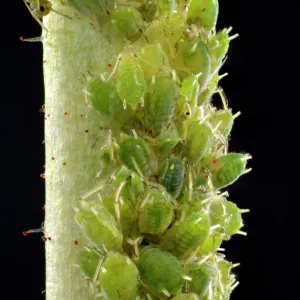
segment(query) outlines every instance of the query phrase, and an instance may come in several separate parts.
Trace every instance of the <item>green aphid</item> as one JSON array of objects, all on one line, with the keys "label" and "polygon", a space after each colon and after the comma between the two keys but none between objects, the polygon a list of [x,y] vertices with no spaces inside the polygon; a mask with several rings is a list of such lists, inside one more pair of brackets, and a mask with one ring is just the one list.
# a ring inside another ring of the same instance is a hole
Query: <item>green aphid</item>
[{"label": "green aphid", "polygon": [[184,282],[183,275],[184,277],[184,270],[177,258],[165,250],[150,246],[146,246],[141,252],[140,259],[138,263],[138,267],[140,274],[141,279],[153,292],[158,293],[171,294],[175,294],[181,290],[183,286]]},{"label": "green aphid", "polygon": [[99,276],[101,291],[105,294],[105,299],[109,300],[130,299],[135,299],[138,293],[138,270],[136,266],[130,259],[128,256],[119,253],[109,252],[106,259],[101,267]]},{"label": "green aphid", "polygon": [[216,189],[220,189],[225,187],[231,184],[237,180],[245,171],[246,164],[247,158],[244,154],[234,153],[229,154],[218,157],[217,162],[211,166],[212,180],[213,185]]},{"label": "green aphid", "polygon": [[101,249],[104,247],[109,250],[120,250],[122,244],[123,238],[122,234],[117,227],[117,224],[114,218],[109,212],[103,205],[91,205],[84,203],[83,208],[76,213],[75,218],[76,222],[81,228],[85,235],[95,244]]},{"label": "green aphid", "polygon": [[175,82],[169,74],[161,74],[155,77],[155,82],[152,82],[149,86],[149,93],[145,99],[145,105],[146,117],[151,129],[154,136],[158,136],[161,132],[163,128],[167,126],[173,117],[176,101],[178,94],[178,90],[177,86]]},{"label": "green aphid", "polygon": [[198,74],[199,79],[198,81],[200,85],[200,92],[206,87],[210,75],[211,67],[211,60],[209,51],[205,43],[203,43],[200,39],[196,39],[196,40],[188,42],[189,41],[184,41],[179,44],[174,63],[175,68],[182,80],[186,77],[191,74]]},{"label": "green aphid", "polygon": [[208,152],[211,149],[213,133],[210,127],[206,125],[195,122],[189,123],[188,121],[187,126],[187,135],[184,146],[184,154],[190,163],[199,162]]},{"label": "green aphid", "polygon": [[234,265],[230,262],[224,259],[223,259],[219,261],[218,265],[219,271],[219,275],[220,279],[219,280],[220,284],[222,284],[223,288],[223,294],[220,290],[220,299],[229,299],[229,296],[232,291],[231,287],[232,283],[234,283],[236,279],[235,280],[235,275],[232,273],[231,273],[233,266]]},{"label": "green aphid", "polygon": [[128,39],[136,39],[139,35],[140,37],[141,33],[143,25],[143,20],[141,15],[136,9],[129,7],[124,7],[120,6],[113,10],[111,14],[111,22],[118,32]]},{"label": "green aphid", "polygon": [[219,5],[218,0],[191,0],[188,7],[187,16],[187,20],[188,24],[195,24],[199,25],[204,28],[208,31],[214,28],[216,24],[218,16],[219,10]]},{"label": "green aphid", "polygon": [[191,293],[187,294],[183,293],[178,293],[180,294],[176,295],[177,296],[171,299],[174,300],[199,300],[199,297],[195,294]]},{"label": "green aphid", "polygon": [[166,188],[167,191],[172,197],[177,198],[181,190],[183,182],[184,176],[184,166],[180,158],[173,156],[171,158],[167,160],[165,169],[164,169],[162,174],[163,178],[161,180],[162,185]]},{"label": "green aphid", "polygon": [[219,128],[218,126],[218,131],[223,137],[227,138],[229,135],[232,129],[234,121],[234,117],[231,112],[231,110],[222,110],[214,113],[212,117],[211,117],[209,121],[213,127],[215,127],[220,123]]},{"label": "green aphid", "polygon": [[164,157],[168,156],[169,154],[174,148],[181,140],[180,136],[178,135],[177,131],[167,130],[169,131],[164,131],[156,138],[158,142],[154,147],[154,148],[157,152],[159,156]]},{"label": "green aphid", "polygon": [[200,106],[209,104],[212,97],[217,91],[219,80],[226,76],[227,74],[222,75],[224,76],[220,76],[217,74],[215,74],[210,80],[206,87],[201,93],[198,99],[198,105]]},{"label": "green aphid", "polygon": [[177,102],[177,107],[181,113],[182,112],[185,115],[192,115],[198,103],[198,99],[200,92],[200,86],[198,82],[198,76],[196,75],[190,75],[183,80],[179,93],[180,96]]},{"label": "green aphid", "polygon": [[216,275],[217,271],[213,263],[209,261],[207,261],[203,263],[199,260],[191,263],[187,266],[188,272],[188,277],[189,275],[192,279],[190,283],[191,288],[193,292],[197,293],[199,297],[203,297],[206,294]]},{"label": "green aphid", "polygon": [[86,248],[82,250],[81,250],[78,257],[78,263],[80,267],[80,268],[84,273],[85,275],[91,279],[94,277],[99,261],[101,258],[96,252],[90,249]]},{"label": "green aphid", "polygon": [[140,209],[141,211],[139,217],[139,228],[142,233],[156,234],[160,235],[160,234],[164,233],[171,223],[173,219],[174,215],[173,208],[170,200],[167,194],[162,192],[157,189],[152,189],[147,196],[148,200]]},{"label": "green aphid", "polygon": [[141,179],[137,173],[129,169],[124,166],[122,166],[122,167],[115,175],[114,185],[117,189],[123,181],[127,179],[127,184],[123,187],[121,195],[123,199],[128,200],[130,200],[134,204],[136,200],[141,198],[144,194],[144,185]]},{"label": "green aphid", "polygon": [[161,242],[161,246],[169,251],[173,254],[180,259],[188,257],[192,251],[203,244],[208,235],[210,227],[210,223],[208,215],[202,211],[191,211],[179,224],[175,223],[166,233],[162,238]]},{"label": "green aphid", "polygon": [[122,140],[119,146],[118,155],[119,160],[128,168],[133,171],[137,172],[141,176],[147,174],[151,171],[149,167],[151,154],[148,144],[142,139],[138,137],[128,136]]},{"label": "green aphid", "polygon": [[169,13],[175,10],[176,10],[176,0],[157,0],[157,7],[159,12],[162,13]]},{"label": "green aphid", "polygon": [[143,47],[141,51],[138,55],[139,62],[144,72],[145,76],[148,81],[151,81],[153,77],[156,73],[161,72],[166,69],[169,63],[168,58],[166,54],[159,45],[147,45]]},{"label": "green aphid", "polygon": [[155,14],[157,10],[157,0],[139,0],[140,6],[136,8],[141,14],[145,22],[151,22],[154,18]]},{"label": "green aphid", "polygon": [[213,233],[215,234],[213,234],[208,236],[201,247],[198,252],[198,255],[203,255],[215,252],[219,249],[223,240],[223,239],[222,235]]},{"label": "green aphid", "polygon": [[240,209],[239,209],[235,203],[226,200],[225,203],[226,210],[226,214],[228,219],[226,221],[225,234],[230,235],[236,234],[243,226],[242,214]]},{"label": "green aphid", "polygon": [[204,173],[198,175],[194,184],[194,188],[195,187],[199,189],[201,189],[207,187],[208,183],[208,176]]},{"label": "green aphid", "polygon": [[124,108],[128,105],[135,109],[138,104],[142,103],[146,92],[146,84],[143,71],[139,63],[137,58],[130,55],[123,55],[120,62],[118,67],[117,80],[117,90],[119,96],[123,102]]}]

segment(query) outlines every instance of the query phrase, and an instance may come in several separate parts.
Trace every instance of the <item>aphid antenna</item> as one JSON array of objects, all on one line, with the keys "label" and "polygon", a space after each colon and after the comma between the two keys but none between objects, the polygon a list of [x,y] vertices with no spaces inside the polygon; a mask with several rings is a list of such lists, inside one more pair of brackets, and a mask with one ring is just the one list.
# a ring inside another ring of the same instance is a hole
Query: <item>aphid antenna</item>
[{"label": "aphid antenna", "polygon": [[117,57],[117,60],[115,65],[111,73],[107,79],[106,82],[108,82],[112,77],[115,73],[118,67],[119,63],[121,59],[121,55],[120,53]]},{"label": "aphid antenna", "polygon": [[118,188],[116,192],[114,204],[115,210],[116,215],[118,224],[120,225],[120,207],[119,203],[120,199],[120,195],[124,187],[127,182],[127,178],[126,180],[122,181]]},{"label": "aphid antenna", "polygon": [[20,38],[20,41],[25,42],[43,42],[43,38],[42,36],[31,38],[24,38],[22,35]]}]

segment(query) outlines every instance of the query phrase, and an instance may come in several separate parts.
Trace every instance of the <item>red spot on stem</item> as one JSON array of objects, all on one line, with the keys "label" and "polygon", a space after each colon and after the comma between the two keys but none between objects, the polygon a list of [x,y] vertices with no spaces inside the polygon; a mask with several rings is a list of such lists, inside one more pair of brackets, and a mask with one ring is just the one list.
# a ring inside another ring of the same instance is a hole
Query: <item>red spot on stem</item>
[{"label": "red spot on stem", "polygon": [[19,41],[21,41],[25,40],[24,39],[23,35],[22,37],[21,35],[19,39],[21,40]]},{"label": "red spot on stem", "polygon": [[111,68],[112,66],[113,65],[109,63],[107,66],[109,67],[107,68]]},{"label": "red spot on stem", "polygon": [[46,177],[44,173],[41,173],[40,176],[41,178],[45,179],[45,177]]},{"label": "red spot on stem", "polygon": [[68,112],[64,112],[64,115],[67,116],[68,114]]},{"label": "red spot on stem", "polygon": [[65,162],[63,162],[63,166],[66,166],[68,164]]},{"label": "red spot on stem", "polygon": [[214,163],[212,164],[214,164],[218,163],[217,162],[216,158],[215,160],[214,158],[212,162]]},{"label": "red spot on stem", "polygon": [[55,160],[55,157],[50,158],[53,160]]},{"label": "red spot on stem", "polygon": [[50,237],[48,237],[48,240],[51,241],[53,239]]},{"label": "red spot on stem", "polygon": [[45,212],[46,207],[45,209],[45,204],[42,208],[42,210],[44,210]]},{"label": "red spot on stem", "polygon": [[76,246],[77,246],[79,242],[76,240],[74,242],[75,247]]},{"label": "red spot on stem", "polygon": [[23,235],[24,237],[28,235],[29,232],[27,231],[23,231]]},{"label": "red spot on stem", "polygon": [[44,113],[45,112],[44,108],[40,108],[39,111],[40,113]]},{"label": "red spot on stem", "polygon": [[85,130],[85,133],[88,133],[89,131],[90,130]]}]

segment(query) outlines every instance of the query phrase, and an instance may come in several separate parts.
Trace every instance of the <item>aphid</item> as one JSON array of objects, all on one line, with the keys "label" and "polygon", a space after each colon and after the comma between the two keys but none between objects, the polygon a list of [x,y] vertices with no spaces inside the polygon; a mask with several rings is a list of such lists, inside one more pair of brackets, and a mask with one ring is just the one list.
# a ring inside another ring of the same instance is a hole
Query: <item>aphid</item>
[{"label": "aphid", "polygon": [[229,154],[218,157],[217,163],[211,166],[212,177],[212,181],[214,188],[219,189],[223,188],[231,184],[236,181],[239,177],[246,172],[245,166],[246,167],[247,160],[252,157],[242,154],[236,153],[231,153]]},{"label": "aphid", "polygon": [[214,28],[216,24],[219,11],[219,5],[218,0],[191,0],[189,3],[187,14],[187,22],[190,24],[195,24],[199,25],[209,31]]},{"label": "aphid", "polygon": [[219,284],[223,286],[219,289],[220,296],[222,296],[222,298],[229,298],[229,296],[238,283],[236,280],[235,275],[231,273],[231,271],[234,266],[233,264],[228,261],[224,259],[221,259],[218,264],[219,272]]},{"label": "aphid", "polygon": [[176,0],[157,0],[157,7],[159,12],[162,13],[168,13],[173,11],[176,10]]},{"label": "aphid", "polygon": [[195,294],[190,293],[188,294],[180,293],[181,294],[175,295],[177,296],[171,299],[173,300],[199,300],[199,297]]},{"label": "aphid", "polygon": [[138,222],[140,230],[143,233],[156,234],[160,234],[164,233],[171,223],[173,219],[174,214],[171,202],[169,198],[166,193],[164,193],[157,189],[152,189],[146,197],[147,197],[146,201],[140,206],[139,222]]},{"label": "aphid", "polygon": [[186,124],[187,135],[185,143],[184,152],[185,157],[187,158],[190,163],[198,162],[207,154],[211,147],[213,134],[211,128],[206,125],[195,122],[191,122]]},{"label": "aphid", "polygon": [[166,157],[171,151],[178,143],[181,139],[176,131],[168,130],[169,131],[164,131],[156,138],[157,140],[157,144],[153,146],[159,156],[164,157]]},{"label": "aphid", "polygon": [[122,244],[123,238],[121,232],[117,229],[117,224],[114,218],[103,205],[90,205],[85,202],[82,202],[82,208],[76,212],[75,219],[76,223],[80,226],[86,237],[101,249],[104,247],[109,250],[120,250]]},{"label": "aphid", "polygon": [[175,59],[176,63],[174,63],[177,72],[180,76],[182,80],[187,76],[191,74],[201,74],[198,81],[200,85],[200,92],[206,87],[210,75],[211,67],[211,60],[209,51],[205,43],[203,43],[200,39],[196,39],[190,42],[184,41],[179,44]]},{"label": "aphid", "polygon": [[143,71],[139,63],[137,58],[133,57],[130,55],[123,55],[121,60],[119,64],[117,76],[117,89],[119,96],[123,102],[124,105],[130,105],[134,110],[138,104],[142,103],[146,92],[146,84]]},{"label": "aphid", "polygon": [[141,14],[143,18],[146,22],[151,22],[153,19],[155,15],[157,8],[157,0],[139,0],[139,1],[141,4],[137,9]]},{"label": "aphid", "polygon": [[143,24],[143,20],[141,15],[136,9],[129,7],[117,7],[116,9],[112,11],[111,16],[111,22],[116,30],[117,30],[120,34],[128,39],[133,40],[140,36]]},{"label": "aphid", "polygon": [[198,252],[198,254],[199,256],[211,253],[216,252],[218,248],[220,248],[223,239],[222,235],[213,233],[207,237],[203,244],[200,248]]},{"label": "aphid", "polygon": [[208,260],[204,261],[206,262],[197,261],[193,262],[188,265],[187,264],[188,274],[192,279],[190,283],[193,292],[197,293],[198,297],[203,297],[207,292],[213,280],[216,275],[217,271],[213,263]]},{"label": "aphid", "polygon": [[187,257],[194,249],[202,245],[209,234],[210,224],[209,217],[205,212],[201,211],[193,211],[184,218],[179,224],[175,223],[166,233],[162,238],[160,245],[167,250],[180,259]]},{"label": "aphid", "polygon": [[141,280],[153,291],[157,293],[174,294],[180,291],[184,283],[184,272],[183,268],[175,256],[174,256],[167,251],[162,249],[150,246],[146,246],[141,252],[141,255],[137,265],[140,273]]},{"label": "aphid", "polygon": [[136,266],[130,259],[127,255],[124,255],[119,253],[109,252],[106,259],[101,267],[99,277],[101,289],[105,296],[105,299],[117,300],[118,299],[133,299],[137,296],[138,290],[138,270]]},{"label": "aphid", "polygon": [[78,258],[78,263],[80,267],[80,268],[84,273],[85,275],[91,279],[94,275],[96,271],[97,265],[99,261],[100,258],[98,254],[93,250],[88,248],[84,248],[84,249],[80,251]]},{"label": "aphid", "polygon": [[184,167],[182,162],[180,158],[173,156],[171,158],[167,160],[165,170],[163,170],[163,172],[161,180],[162,184],[166,189],[169,194],[174,198],[177,198],[181,190],[184,176]]},{"label": "aphid", "polygon": [[145,173],[149,175],[150,171],[149,167],[151,154],[149,148],[147,144],[144,140],[140,138],[136,138],[132,136],[128,136],[122,140],[120,144],[120,148],[118,151],[118,157],[121,162],[128,168],[136,172],[143,178]]},{"label": "aphid", "polygon": [[173,80],[170,75],[166,74],[162,74],[155,77],[155,82],[149,86],[149,93],[145,100],[145,105],[146,117],[149,124],[152,130],[153,135],[155,136],[159,135],[164,127],[168,125],[171,120],[173,116],[176,102],[176,99],[178,95],[178,89],[176,84]]}]

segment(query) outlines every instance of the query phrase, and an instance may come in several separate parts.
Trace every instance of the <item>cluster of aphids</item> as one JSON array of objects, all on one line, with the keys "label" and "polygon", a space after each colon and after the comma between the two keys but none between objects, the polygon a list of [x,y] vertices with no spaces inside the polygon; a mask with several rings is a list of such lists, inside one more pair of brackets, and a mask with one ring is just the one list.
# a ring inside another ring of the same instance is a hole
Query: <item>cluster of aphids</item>
[{"label": "cluster of aphids", "polygon": [[[231,28],[216,32],[215,26],[218,14],[218,0],[123,0],[117,1],[101,0],[65,1],[83,14],[101,16],[100,23],[104,31],[122,41],[123,49],[117,58],[110,74],[89,77],[85,91],[87,101],[97,111],[108,134],[107,143],[102,149],[101,162],[103,187],[87,193],[77,210],[75,219],[82,231],[86,244],[81,246],[78,263],[82,271],[90,282],[94,297],[98,299],[192,299],[227,300],[238,283],[231,271],[235,265],[227,261],[219,252],[222,241],[227,240],[234,234],[246,234],[240,230],[243,225],[241,214],[248,210],[242,210],[227,199],[228,193],[221,191],[247,172],[246,165],[249,155],[228,152],[228,139],[235,119],[240,113],[234,115],[227,105],[225,96],[218,83],[223,76],[219,74],[231,41],[235,36],[228,36]],[[213,94],[219,94],[223,104],[223,109],[217,109],[212,104]],[[96,190],[99,196],[96,201],[93,197]]]}]

